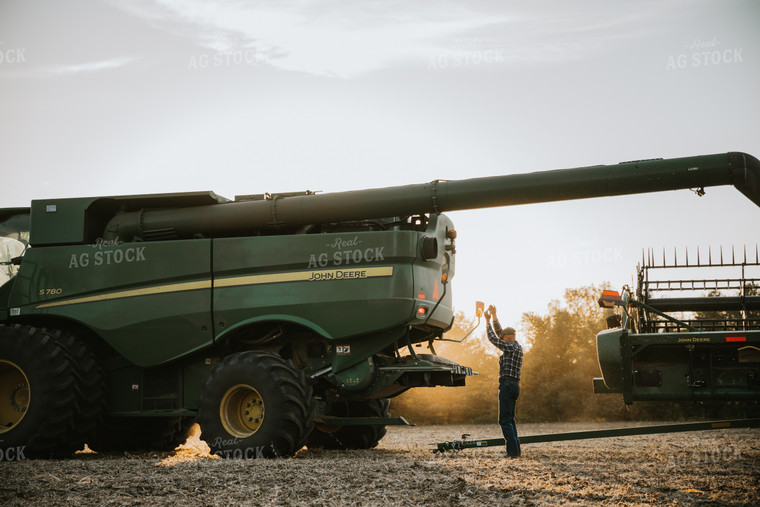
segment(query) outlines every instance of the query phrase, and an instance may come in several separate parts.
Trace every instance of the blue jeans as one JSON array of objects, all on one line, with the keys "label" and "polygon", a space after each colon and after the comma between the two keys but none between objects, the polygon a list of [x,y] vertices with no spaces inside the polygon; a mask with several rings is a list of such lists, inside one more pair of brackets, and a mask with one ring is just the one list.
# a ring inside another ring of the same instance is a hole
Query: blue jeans
[{"label": "blue jeans", "polygon": [[506,444],[507,455],[516,457],[521,455],[520,442],[518,437],[514,418],[516,402],[519,396],[520,392],[519,382],[511,379],[503,379],[499,385],[499,417],[498,422],[501,427]]}]

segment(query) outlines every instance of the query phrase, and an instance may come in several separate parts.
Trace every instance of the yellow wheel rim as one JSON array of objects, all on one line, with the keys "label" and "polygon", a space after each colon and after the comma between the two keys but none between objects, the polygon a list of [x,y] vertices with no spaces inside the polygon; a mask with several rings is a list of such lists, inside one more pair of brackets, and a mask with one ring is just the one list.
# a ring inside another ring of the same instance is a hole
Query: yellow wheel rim
[{"label": "yellow wheel rim", "polygon": [[256,433],[262,425],[265,414],[263,399],[256,389],[248,385],[239,384],[228,389],[222,398],[220,405],[220,419],[225,430],[231,435],[237,438],[246,438]]},{"label": "yellow wheel rim", "polygon": [[22,369],[10,361],[0,360],[0,434],[10,431],[13,428],[23,419],[28,409],[31,397],[31,393],[28,380]]}]

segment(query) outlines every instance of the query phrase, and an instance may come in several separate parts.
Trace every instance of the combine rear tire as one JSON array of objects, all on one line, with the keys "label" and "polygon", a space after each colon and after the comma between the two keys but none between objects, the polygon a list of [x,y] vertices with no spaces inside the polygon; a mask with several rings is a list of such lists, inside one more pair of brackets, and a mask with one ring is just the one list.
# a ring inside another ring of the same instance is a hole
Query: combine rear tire
[{"label": "combine rear tire", "polygon": [[54,336],[59,343],[68,351],[78,379],[78,390],[77,409],[73,429],[73,433],[68,442],[67,447],[71,452],[81,450],[87,440],[101,428],[107,408],[107,390],[104,373],[97,358],[83,342],[72,335],[58,330],[45,329],[45,331]]},{"label": "combine rear tire", "polygon": [[26,457],[49,457],[61,455],[70,451],[73,426],[77,412],[79,381],[69,353],[53,334],[42,329],[17,325],[13,326],[0,326],[0,438],[4,459],[22,459]]},{"label": "combine rear tire", "polygon": [[[307,445],[312,448],[337,449],[343,450],[350,449],[370,449],[376,447],[387,431],[385,425],[368,425],[335,427],[318,425],[309,437]],[[389,410],[390,400],[386,399],[379,400],[355,401],[331,404],[329,415],[341,417],[390,417]]]},{"label": "combine rear tire", "polygon": [[247,351],[230,355],[217,365],[204,383],[198,405],[199,409],[198,422],[201,428],[201,438],[211,447],[211,453],[226,458],[253,459],[261,457],[291,456],[302,447],[313,427],[314,410],[311,386],[307,384],[303,373],[275,354],[256,351]]}]

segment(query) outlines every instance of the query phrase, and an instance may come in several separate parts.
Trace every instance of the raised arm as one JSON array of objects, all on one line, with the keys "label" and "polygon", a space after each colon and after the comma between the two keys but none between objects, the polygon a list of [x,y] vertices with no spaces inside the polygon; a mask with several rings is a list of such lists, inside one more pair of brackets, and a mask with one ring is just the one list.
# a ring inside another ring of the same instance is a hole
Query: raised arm
[{"label": "raised arm", "polygon": [[[490,342],[505,353],[510,353],[514,351],[514,344],[509,342],[505,342],[500,339],[502,329],[498,321],[496,313],[496,308],[491,304],[484,314],[486,318],[487,327],[487,336]],[[493,317],[493,328],[491,321]]]}]

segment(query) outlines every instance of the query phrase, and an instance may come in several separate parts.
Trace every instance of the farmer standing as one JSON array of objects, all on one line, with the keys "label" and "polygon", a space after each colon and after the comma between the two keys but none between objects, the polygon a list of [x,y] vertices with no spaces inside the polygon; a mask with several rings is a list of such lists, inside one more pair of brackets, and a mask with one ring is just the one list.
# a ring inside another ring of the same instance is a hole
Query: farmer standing
[{"label": "farmer standing", "polygon": [[[506,450],[509,457],[516,458],[521,455],[520,444],[514,419],[516,402],[520,393],[520,388],[519,384],[523,354],[522,346],[516,341],[516,334],[514,328],[508,327],[502,330],[497,317],[495,307],[491,304],[485,314],[487,325],[487,336],[492,343],[503,352],[499,361],[500,366],[499,383],[499,416],[498,421],[503,433],[506,443]],[[493,318],[493,328],[491,324],[491,318]]]}]

